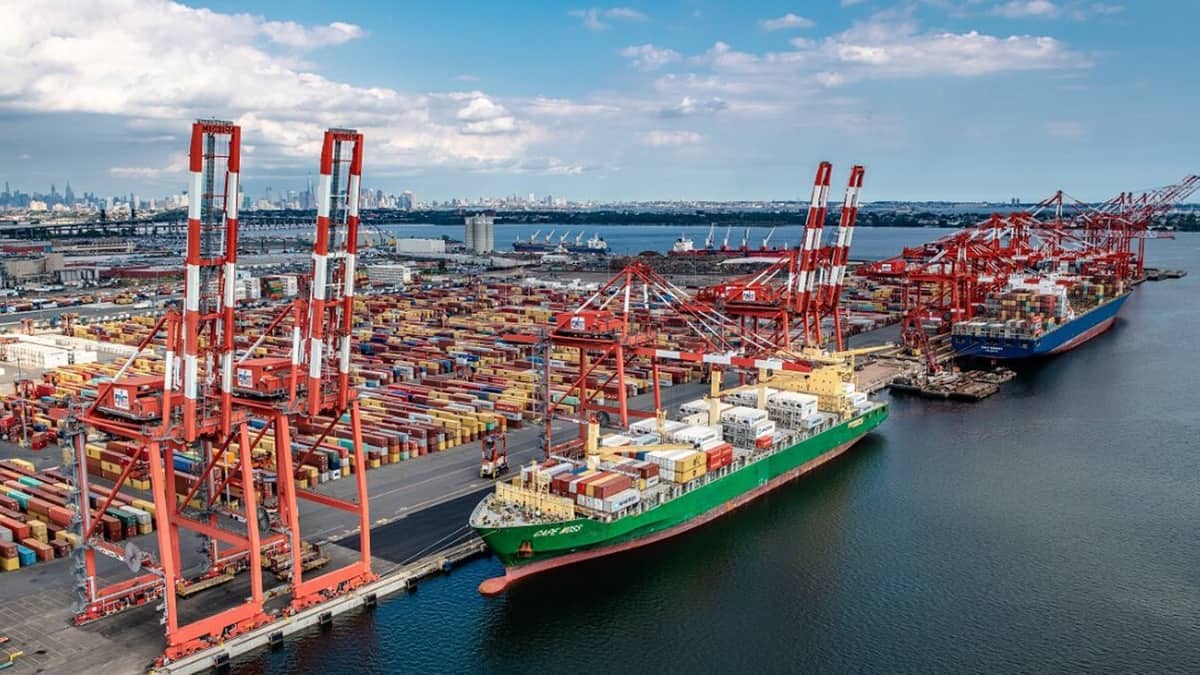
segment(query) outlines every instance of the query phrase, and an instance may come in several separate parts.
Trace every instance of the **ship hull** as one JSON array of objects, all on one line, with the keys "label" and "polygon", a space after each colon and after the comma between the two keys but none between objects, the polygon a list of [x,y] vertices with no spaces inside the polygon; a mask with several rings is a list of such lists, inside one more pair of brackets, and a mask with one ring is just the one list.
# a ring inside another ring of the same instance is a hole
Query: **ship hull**
[{"label": "ship hull", "polygon": [[554,251],[557,247],[552,244],[547,244],[520,242],[514,242],[512,247],[515,252],[531,253],[550,252]]},{"label": "ship hull", "polygon": [[[733,510],[842,454],[887,417],[888,410],[885,404],[814,437],[746,466],[651,509],[609,522],[581,518],[560,523],[492,528],[480,527],[475,529],[506,567],[506,575],[483,582],[479,590],[486,594],[499,593],[516,580],[551,569],[648,545],[685,532]],[[523,545],[527,546],[525,554],[520,553]]]},{"label": "ship hull", "polygon": [[960,355],[1007,360],[1016,360],[1050,356],[1074,349],[1106,331],[1112,326],[1121,307],[1128,298],[1127,293],[1102,304],[1079,316],[1074,320],[1038,337],[1000,338],[966,335],[951,335],[952,348]]}]

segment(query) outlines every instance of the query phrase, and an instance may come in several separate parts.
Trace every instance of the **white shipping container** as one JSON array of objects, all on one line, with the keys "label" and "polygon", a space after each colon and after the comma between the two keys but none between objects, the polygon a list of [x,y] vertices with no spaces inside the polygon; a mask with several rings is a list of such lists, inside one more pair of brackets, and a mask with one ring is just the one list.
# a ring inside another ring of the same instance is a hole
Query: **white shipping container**
[{"label": "white shipping container", "polygon": [[636,436],[631,439],[631,445],[637,446],[656,445],[661,443],[661,437],[656,433],[648,433],[642,435]]},{"label": "white shipping container", "polygon": [[698,399],[681,404],[679,408],[681,416],[693,415],[699,413],[706,413],[708,409],[708,402],[704,399]]},{"label": "white shipping container", "polygon": [[[758,387],[751,388],[735,392],[724,397],[727,400],[735,404],[757,407],[758,403]],[[778,390],[766,386],[765,391],[768,402],[772,396],[778,393]]]},{"label": "white shipping container", "polygon": [[[640,420],[631,424],[629,428],[630,433],[635,435],[653,433],[657,433],[657,420],[652,418]],[[668,435],[672,432],[689,426],[681,422],[672,420],[664,420],[664,430]]]},{"label": "white shipping container", "polygon": [[604,506],[603,510],[610,513],[614,513],[635,505],[640,501],[640,493],[635,489],[630,488],[619,493],[604,501]]},{"label": "white shipping container", "polygon": [[627,436],[619,434],[610,434],[601,438],[599,442],[601,447],[616,447],[630,445],[632,440]]},{"label": "white shipping container", "polygon": [[721,414],[721,422],[727,424],[734,424],[748,426],[767,419],[768,415],[767,411],[744,406],[736,406],[729,409]]},{"label": "white shipping container", "polygon": [[689,443],[698,446],[708,441],[721,438],[720,432],[716,429],[704,426],[690,426],[675,432],[669,436],[672,441],[678,443]]}]

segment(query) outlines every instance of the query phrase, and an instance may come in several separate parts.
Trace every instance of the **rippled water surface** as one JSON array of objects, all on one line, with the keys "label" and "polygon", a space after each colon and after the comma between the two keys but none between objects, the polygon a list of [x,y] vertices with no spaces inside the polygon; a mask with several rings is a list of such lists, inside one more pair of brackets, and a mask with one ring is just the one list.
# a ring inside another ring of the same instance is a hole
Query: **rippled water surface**
[{"label": "rippled water surface", "polygon": [[353,619],[339,619],[333,632],[292,642],[284,650],[243,661],[238,670],[267,673],[502,672],[940,672],[1200,672],[1200,414],[1197,409],[1200,372],[1200,235],[1181,235],[1177,241],[1150,241],[1152,263],[1192,270],[1185,280],[1144,284],[1126,304],[1115,329],[1068,355],[1026,367],[999,395],[975,405],[896,399],[888,423],[837,462],[698,530],[652,547],[527,579],[502,598],[484,599],[474,591],[479,582],[502,571],[493,559],[480,559]]}]

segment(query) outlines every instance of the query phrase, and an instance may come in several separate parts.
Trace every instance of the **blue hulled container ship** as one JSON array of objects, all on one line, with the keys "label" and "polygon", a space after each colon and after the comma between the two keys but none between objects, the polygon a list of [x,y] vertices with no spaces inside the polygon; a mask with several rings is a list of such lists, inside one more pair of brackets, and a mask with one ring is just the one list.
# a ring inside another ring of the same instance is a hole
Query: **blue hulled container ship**
[{"label": "blue hulled container ship", "polygon": [[1011,330],[993,328],[980,330],[976,324],[991,322],[969,322],[956,326],[951,336],[952,346],[959,355],[1008,360],[1042,357],[1065,352],[1082,344],[1102,333],[1112,326],[1121,307],[1130,294],[1127,292],[1107,300],[1065,322],[1043,331]]}]

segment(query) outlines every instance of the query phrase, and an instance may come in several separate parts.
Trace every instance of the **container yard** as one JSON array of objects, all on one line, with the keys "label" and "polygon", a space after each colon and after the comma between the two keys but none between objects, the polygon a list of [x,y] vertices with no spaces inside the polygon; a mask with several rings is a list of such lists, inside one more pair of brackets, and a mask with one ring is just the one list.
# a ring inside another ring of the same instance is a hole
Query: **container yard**
[{"label": "container yard", "polygon": [[[0,359],[12,366],[0,422],[0,596],[24,602],[0,635],[21,640],[29,662],[52,671],[87,648],[103,664],[120,641],[138,641],[124,667],[196,673],[347,611],[359,610],[486,549],[503,561],[507,572],[479,587],[488,596],[546,570],[651,544],[702,525],[835,459],[885,422],[890,406],[874,394],[888,387],[934,398],[976,401],[995,393],[1013,371],[958,368],[961,340],[1045,341],[1101,312],[1109,323],[1133,285],[1148,277],[1125,232],[1111,245],[1060,246],[1029,265],[997,274],[993,249],[986,283],[976,275],[964,297],[944,298],[945,279],[962,282],[964,271],[944,268],[946,257],[961,261],[983,233],[1008,243],[1007,257],[1033,255],[1020,215],[988,223],[881,262],[852,264],[850,256],[864,168],[852,167],[834,233],[824,235],[833,165],[819,164],[801,246],[766,250],[749,261],[717,255],[687,275],[663,274],[677,259],[609,261],[618,270],[566,282],[499,273],[439,276],[428,262],[363,258],[358,250],[357,187],[362,168],[362,134],[331,128],[322,141],[321,194],[311,256],[247,272],[235,247],[238,212],[210,190],[190,214],[183,270],[132,265],[133,275],[119,291],[69,293],[20,305],[19,313],[69,307],[52,320],[21,317],[18,330],[0,337]],[[227,121],[201,120],[194,126],[190,169],[194,183],[237,187],[241,129]],[[10,579],[44,579],[46,596],[27,601]],[[491,222],[476,221],[471,245],[492,249]],[[454,528],[437,521],[441,508],[458,509]],[[1094,322],[1056,342],[1058,347],[1099,325]],[[897,323],[902,346],[888,342]]]}]

